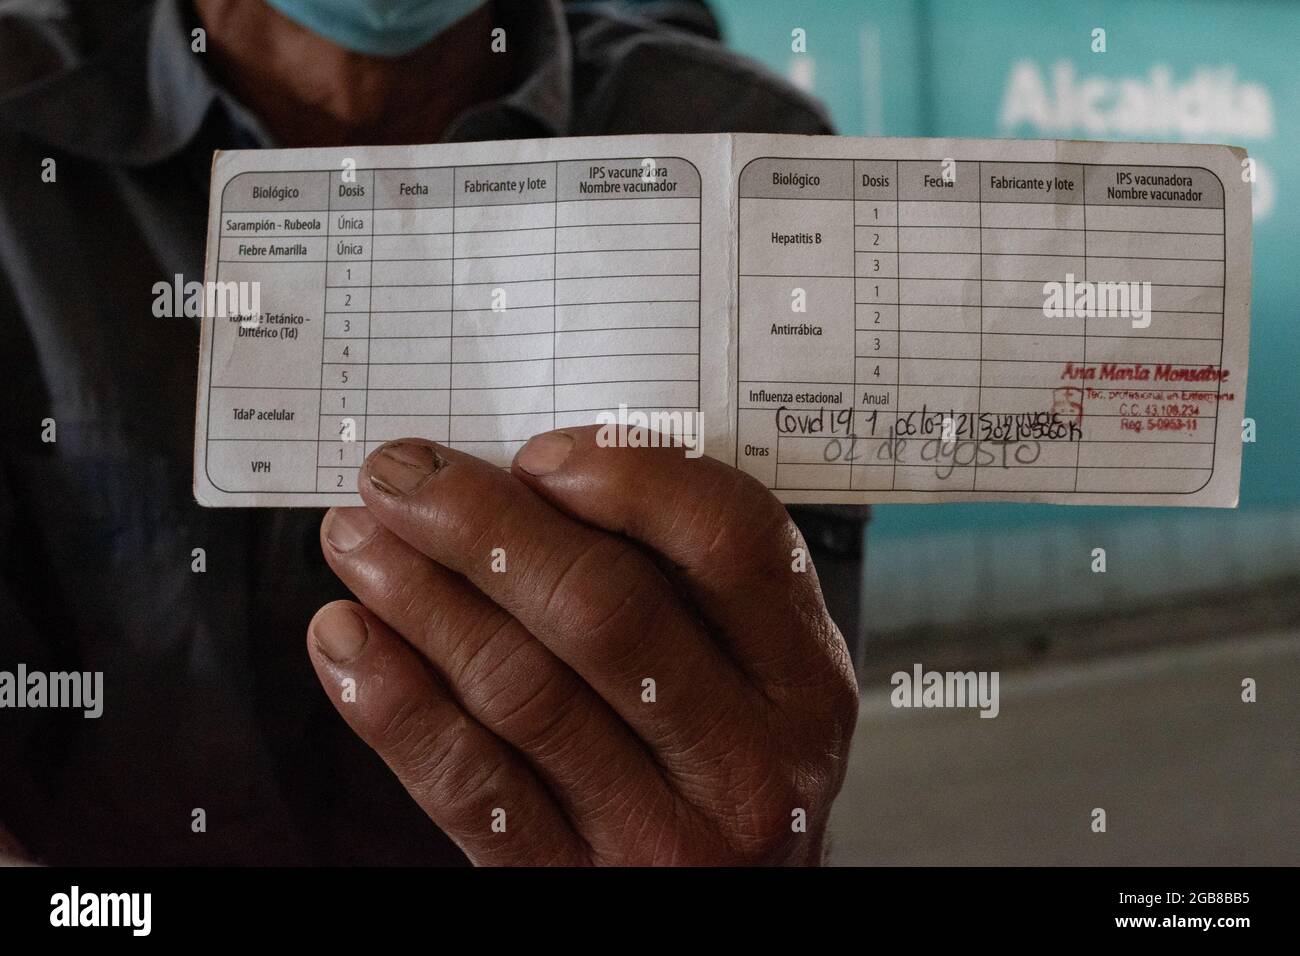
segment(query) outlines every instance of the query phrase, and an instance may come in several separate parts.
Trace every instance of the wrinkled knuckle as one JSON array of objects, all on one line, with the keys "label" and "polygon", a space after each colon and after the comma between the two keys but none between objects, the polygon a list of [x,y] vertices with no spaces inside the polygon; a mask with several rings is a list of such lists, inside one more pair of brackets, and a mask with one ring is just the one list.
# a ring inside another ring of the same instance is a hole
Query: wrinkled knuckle
[{"label": "wrinkled knuckle", "polygon": [[770,552],[775,544],[794,546],[800,538],[786,508],[753,477],[743,472],[737,471],[720,485],[716,494],[708,496],[702,512],[694,519],[708,529],[707,538],[710,543],[706,551],[707,558],[729,560]]},{"label": "wrinkled knuckle", "polygon": [[484,706],[484,721],[496,732],[539,759],[544,756],[565,724],[569,721],[575,707],[581,698],[572,692],[563,676],[564,672],[556,669],[524,681],[511,681]]},{"label": "wrinkled knuckle", "polygon": [[514,631],[519,623],[506,612],[496,609],[485,616],[471,615],[465,622],[439,621],[440,627],[426,626],[426,640],[431,644],[440,643],[447,648],[446,673],[451,682],[468,696],[475,696],[486,688],[495,686],[510,667],[517,651],[531,639]]},{"label": "wrinkled knuckle", "polygon": [[623,558],[626,547],[608,536],[597,535],[584,542],[576,553],[567,557],[567,562],[562,567],[546,569],[549,579],[544,582],[547,596],[543,606],[545,614],[563,616],[581,625],[602,612],[593,600],[594,596],[589,584],[592,573],[600,568],[612,573]]},{"label": "wrinkled knuckle", "polygon": [[416,702],[402,702],[392,713],[382,733],[384,748],[405,787],[418,802],[443,808],[450,814],[456,814],[482,787],[485,776],[491,773],[471,751],[469,728],[464,720],[437,729],[431,728],[427,707]]},{"label": "wrinkled knuckle", "polygon": [[403,775],[415,781],[424,780],[434,776],[445,760],[452,739],[451,735],[438,733],[431,728],[429,710],[423,702],[412,700],[400,700],[385,719],[378,736],[380,749],[399,766]]},{"label": "wrinkled knuckle", "polygon": [[824,703],[824,711],[830,714],[836,725],[851,725],[856,721],[860,693],[852,660],[846,643],[828,613],[822,611],[825,621],[823,685],[818,694],[819,702]]},{"label": "wrinkled knuckle", "polygon": [[[614,539],[598,539],[573,562],[556,582],[546,603],[546,612],[565,622],[573,633],[584,635],[584,642],[600,648],[608,664],[616,665],[624,653],[633,651],[661,613],[664,603],[660,579],[646,568],[642,556],[632,548]],[[603,587],[597,588],[590,586],[598,570]]]},{"label": "wrinkled knuckle", "polygon": [[[766,744],[755,744],[743,728],[738,728],[735,713],[720,705],[720,699],[703,696],[694,704],[684,708],[672,727],[666,728],[660,746],[663,753],[671,758],[675,765],[686,768],[712,779],[720,779],[724,793],[745,792],[745,785],[753,767],[761,766],[766,759]],[[722,760],[717,759],[719,754],[726,755]]]},{"label": "wrinkled knuckle", "polygon": [[480,754],[471,753],[468,745],[459,741],[450,748],[450,755],[444,762],[436,781],[436,788],[428,794],[431,804],[438,806],[449,819],[460,821],[483,820],[490,808],[503,802],[501,798],[504,791],[508,765],[500,761],[483,761]]},{"label": "wrinkled knuckle", "polygon": [[835,716],[838,726],[850,735],[857,722],[860,703],[860,692],[851,662],[839,669],[839,679],[836,683],[832,699],[833,703],[832,712]]},{"label": "wrinkled knuckle", "polygon": [[408,740],[402,751],[399,776],[407,790],[417,802],[428,807],[437,807],[443,818],[452,824],[470,818],[497,786],[503,766],[495,762],[486,762],[475,752],[467,726],[453,726],[436,735],[415,736],[403,728],[398,733],[408,733]]},{"label": "wrinkled knuckle", "polygon": [[378,604],[383,607],[392,609],[400,620],[418,621],[427,630],[438,630],[447,614],[444,608],[430,607],[424,580],[419,576],[407,574],[382,574],[372,576],[376,586],[380,589]]},{"label": "wrinkled knuckle", "polygon": [[740,808],[736,820],[736,834],[733,844],[741,861],[752,864],[766,864],[781,861],[789,855],[794,842],[802,835],[795,827],[799,813],[811,818],[814,800],[790,781],[774,779]]},{"label": "wrinkled knuckle", "polygon": [[791,826],[793,809],[808,806],[808,799],[801,794],[800,785],[808,783],[807,774],[792,773],[790,765],[773,746],[775,727],[737,734],[727,741],[726,756],[712,766],[713,796],[709,815],[720,824],[728,844],[739,862],[756,864],[778,860],[794,834]]}]

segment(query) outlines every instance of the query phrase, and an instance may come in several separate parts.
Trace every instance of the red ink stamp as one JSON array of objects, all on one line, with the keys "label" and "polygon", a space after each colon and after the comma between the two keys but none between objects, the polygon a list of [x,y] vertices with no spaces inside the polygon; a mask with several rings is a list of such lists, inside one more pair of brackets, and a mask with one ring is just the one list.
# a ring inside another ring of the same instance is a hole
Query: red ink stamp
[{"label": "red ink stamp", "polygon": [[1081,425],[1083,417],[1083,389],[1078,387],[1062,387],[1053,389],[1053,397],[1052,412],[1063,417],[1068,421]]}]

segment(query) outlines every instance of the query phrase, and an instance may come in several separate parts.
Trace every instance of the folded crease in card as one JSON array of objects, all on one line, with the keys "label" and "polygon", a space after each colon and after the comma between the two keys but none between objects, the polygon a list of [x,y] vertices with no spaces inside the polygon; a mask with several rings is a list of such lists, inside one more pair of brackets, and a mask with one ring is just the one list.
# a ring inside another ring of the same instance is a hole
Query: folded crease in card
[{"label": "folded crease in card", "polygon": [[1235,507],[1238,498],[1249,335],[1251,195],[1244,150],[1212,145],[722,134],[597,137],[442,145],[218,152],[213,161],[196,418],[194,496],[204,506],[321,506],[358,503],[356,480],[366,455],[387,440],[418,435],[505,466],[529,436],[556,428],[598,425],[597,440],[614,447],[660,444],[721,459],[755,476],[787,503],[1006,501]]}]

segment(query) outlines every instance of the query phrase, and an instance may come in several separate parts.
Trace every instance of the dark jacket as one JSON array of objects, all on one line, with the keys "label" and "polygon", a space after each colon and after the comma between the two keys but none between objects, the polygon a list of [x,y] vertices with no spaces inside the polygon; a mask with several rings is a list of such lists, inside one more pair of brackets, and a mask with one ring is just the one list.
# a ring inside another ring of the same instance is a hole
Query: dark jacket
[{"label": "dark jacket", "polygon": [[[4,384],[0,470],[1,613],[0,670],[103,671],[104,716],[85,720],[80,712],[0,709],[0,820],[39,857],[55,863],[422,863],[461,859],[377,758],[339,720],[315,680],[303,647],[306,622],[322,603],[345,594],[319,555],[317,511],[203,510],[190,492],[198,321],[153,317],[153,283],[202,277],[209,165],[213,149],[271,145],[254,117],[214,81],[190,44],[193,14],[186,0],[68,0],[64,3],[0,0],[0,370]],[[571,134],[741,131],[828,132],[828,121],[813,101],[711,40],[712,22],[699,4],[580,5],[564,13],[554,0],[502,4],[524,68],[511,95],[463,114],[448,130],[447,139],[489,139]],[[41,441],[45,421],[53,419],[57,442]],[[206,571],[192,570],[197,548],[205,552]],[[195,832],[196,810],[203,810],[207,832]]]}]

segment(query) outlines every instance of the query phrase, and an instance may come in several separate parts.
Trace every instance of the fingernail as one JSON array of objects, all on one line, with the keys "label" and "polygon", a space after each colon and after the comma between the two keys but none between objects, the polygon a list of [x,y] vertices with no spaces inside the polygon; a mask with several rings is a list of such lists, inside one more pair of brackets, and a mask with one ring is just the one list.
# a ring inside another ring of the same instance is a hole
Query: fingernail
[{"label": "fingernail", "polygon": [[411,495],[445,464],[430,445],[404,441],[398,441],[381,446],[371,457],[368,468],[371,485],[388,495],[402,496]]},{"label": "fingernail", "polygon": [[368,630],[364,621],[346,604],[335,604],[322,609],[312,623],[312,633],[317,646],[323,654],[335,663],[343,663],[355,657],[362,649],[368,638]]},{"label": "fingernail", "polygon": [[365,507],[357,508],[334,508],[326,515],[324,532],[327,541],[334,550],[340,553],[349,552],[370,539],[378,528],[378,524]]},{"label": "fingernail", "polygon": [[523,471],[535,476],[544,476],[556,471],[568,456],[573,446],[573,438],[566,433],[554,431],[540,434],[529,439],[516,455],[516,462]]}]

